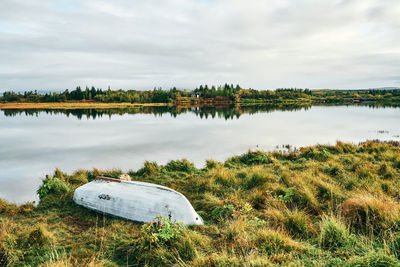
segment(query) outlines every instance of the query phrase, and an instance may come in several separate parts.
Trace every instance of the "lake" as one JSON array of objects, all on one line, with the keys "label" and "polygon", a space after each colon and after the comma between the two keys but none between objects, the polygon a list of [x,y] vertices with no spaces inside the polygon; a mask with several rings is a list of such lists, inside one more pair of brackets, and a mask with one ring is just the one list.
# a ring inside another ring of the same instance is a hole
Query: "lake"
[{"label": "lake", "polygon": [[68,173],[81,168],[88,169],[95,167],[101,169],[121,168],[126,171],[142,167],[145,160],[156,161],[162,165],[170,160],[186,158],[200,167],[205,165],[206,158],[222,161],[236,154],[245,153],[248,149],[269,151],[281,148],[285,145],[296,147],[319,144],[335,144],[337,140],[356,143],[373,139],[400,141],[400,107],[344,106],[290,106],[284,107],[254,106],[239,109],[227,107],[215,108],[189,108],[183,109],[163,107],[150,107],[122,110],[104,110],[36,111],[0,110],[0,197],[9,201],[19,203],[37,200],[36,190],[46,174],[52,174],[57,167]]}]

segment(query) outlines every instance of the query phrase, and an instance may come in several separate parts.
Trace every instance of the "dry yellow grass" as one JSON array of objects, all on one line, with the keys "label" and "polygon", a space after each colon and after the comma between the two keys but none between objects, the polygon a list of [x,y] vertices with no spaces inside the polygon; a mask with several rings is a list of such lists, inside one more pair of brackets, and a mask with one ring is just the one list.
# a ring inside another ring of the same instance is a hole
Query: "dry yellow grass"
[{"label": "dry yellow grass", "polygon": [[53,103],[0,103],[0,109],[92,109],[94,108],[99,109],[122,108],[127,108],[143,106],[166,106],[169,104],[163,103],[112,103],[90,102],[63,102],[57,103],[51,102]]},{"label": "dry yellow grass", "polygon": [[400,215],[400,203],[390,198],[382,196],[380,198],[369,193],[357,195],[348,199],[342,203],[342,212],[345,218],[349,220],[352,225],[356,225],[357,229],[368,228],[365,230],[373,231],[378,234],[383,231],[397,226]]}]

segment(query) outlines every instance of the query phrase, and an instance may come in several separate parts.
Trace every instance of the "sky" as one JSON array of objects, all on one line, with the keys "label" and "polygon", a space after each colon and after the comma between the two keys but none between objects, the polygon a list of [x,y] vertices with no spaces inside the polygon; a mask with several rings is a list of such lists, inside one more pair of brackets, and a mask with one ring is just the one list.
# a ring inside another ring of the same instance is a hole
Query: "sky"
[{"label": "sky", "polygon": [[72,0],[0,0],[0,91],[11,90],[19,91],[32,89],[45,90],[59,90],[87,85],[99,88],[126,89],[151,89],[155,87],[169,88],[173,86],[190,89],[202,84],[216,85],[227,83],[239,84],[245,88],[268,89],[287,87],[310,88],[369,88],[389,86],[400,87],[400,0],[394,0],[235,0]]}]

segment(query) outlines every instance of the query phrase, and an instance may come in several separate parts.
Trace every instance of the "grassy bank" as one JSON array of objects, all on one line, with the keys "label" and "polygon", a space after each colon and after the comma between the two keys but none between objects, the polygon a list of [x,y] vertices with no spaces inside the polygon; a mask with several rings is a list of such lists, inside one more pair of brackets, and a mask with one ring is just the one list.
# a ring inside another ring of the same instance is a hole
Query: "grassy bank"
[{"label": "grassy bank", "polygon": [[113,103],[91,102],[50,102],[46,103],[44,102],[42,103],[0,103],[0,109],[117,109],[134,107],[143,106],[166,106],[169,104],[163,103]]},{"label": "grassy bank", "polygon": [[129,173],[133,179],[165,185],[184,193],[205,221],[205,225],[184,228],[172,223],[142,225],[114,218],[105,217],[75,205],[72,200],[73,190],[98,175],[117,177],[121,171],[80,170],[70,175],[57,170],[45,180],[39,192],[41,200],[36,208],[30,203],[18,207],[0,200],[0,265],[89,266],[265,266],[273,265],[312,266],[400,266],[400,148],[398,143],[384,144],[369,142],[358,146],[340,143],[334,146],[318,146],[303,148],[299,151],[287,154],[276,152],[251,152],[231,158],[222,163],[209,160],[205,169],[198,169],[186,160],[170,162],[164,166],[147,161],[139,171]]}]

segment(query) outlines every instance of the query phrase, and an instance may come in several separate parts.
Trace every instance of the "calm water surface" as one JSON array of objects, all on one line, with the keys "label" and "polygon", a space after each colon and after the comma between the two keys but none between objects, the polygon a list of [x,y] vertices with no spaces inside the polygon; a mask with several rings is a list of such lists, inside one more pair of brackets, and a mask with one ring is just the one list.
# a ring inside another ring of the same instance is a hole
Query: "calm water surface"
[{"label": "calm water surface", "polygon": [[277,145],[289,144],[296,147],[318,144],[335,144],[336,140],[356,143],[370,139],[393,140],[400,141],[400,108],[372,108],[364,106],[316,106],[294,110],[252,109],[245,113],[232,109],[220,111],[214,109],[200,110],[188,110],[184,112],[168,111],[163,108],[110,115],[115,111],[73,111],[68,113],[38,112],[20,112],[0,110],[0,197],[9,201],[18,202],[37,200],[35,191],[46,174],[52,174],[56,166],[67,173],[82,168],[89,169],[95,167],[101,169],[120,168],[126,171],[139,169],[145,160],[156,161],[162,165],[173,159],[187,158],[199,166],[203,166],[206,159],[224,160],[233,155],[245,152],[249,149],[274,150]]}]

